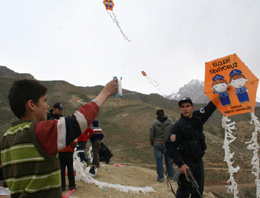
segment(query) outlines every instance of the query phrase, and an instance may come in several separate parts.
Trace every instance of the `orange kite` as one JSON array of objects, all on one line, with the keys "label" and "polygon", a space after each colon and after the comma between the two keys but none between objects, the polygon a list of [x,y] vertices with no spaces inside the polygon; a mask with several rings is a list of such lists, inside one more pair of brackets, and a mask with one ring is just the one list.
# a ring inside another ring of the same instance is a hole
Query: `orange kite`
[{"label": "orange kite", "polygon": [[211,61],[205,63],[205,79],[204,92],[209,98],[217,107],[224,116],[230,116],[254,111],[255,107],[256,94],[257,90],[258,83],[258,79],[239,58],[236,54],[233,54],[228,56]]},{"label": "orange kite", "polygon": [[103,2],[104,6],[105,4],[106,10],[110,10],[113,11],[114,4],[112,0],[104,0]]}]

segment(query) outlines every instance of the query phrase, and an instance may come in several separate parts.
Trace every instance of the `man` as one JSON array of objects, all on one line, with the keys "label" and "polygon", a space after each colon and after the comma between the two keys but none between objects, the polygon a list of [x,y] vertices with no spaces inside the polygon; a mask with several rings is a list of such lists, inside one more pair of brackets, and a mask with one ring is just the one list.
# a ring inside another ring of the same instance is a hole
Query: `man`
[{"label": "man", "polygon": [[78,151],[78,154],[76,154],[80,157],[80,161],[83,162],[84,160],[87,164],[88,167],[90,163],[90,159],[88,159],[88,158],[85,154],[85,150],[87,142],[90,137],[92,137],[92,136],[94,132],[91,127],[88,127],[83,134],[80,135],[77,140],[77,146],[76,151]]},{"label": "man", "polygon": [[166,143],[166,147],[169,154],[173,159],[174,163],[179,166],[180,175],[178,183],[177,198],[188,198],[191,193],[193,198],[201,196],[192,188],[192,184],[186,179],[187,175],[186,169],[188,168],[192,173],[199,186],[199,191],[202,196],[204,189],[204,166],[202,158],[203,158],[206,148],[205,137],[203,131],[203,125],[208,119],[216,109],[216,106],[210,101],[207,106],[196,111],[195,112],[192,100],[188,97],[184,97],[178,102],[179,108],[180,106],[181,117],[174,125],[171,130],[171,134],[168,139]]},{"label": "man", "polygon": [[53,105],[53,109],[49,111],[51,112],[47,114],[47,120],[54,119],[60,119],[58,118],[62,117],[62,113],[61,115],[63,109],[62,106],[62,104],[58,102]]},{"label": "man", "polygon": [[94,120],[92,124],[93,135],[92,135],[90,139],[92,146],[93,156],[93,160],[92,165],[89,172],[91,175],[96,176],[97,168],[101,168],[100,167],[99,155],[100,143],[104,136],[104,134],[101,127],[99,127],[99,125],[98,120]]},{"label": "man", "polygon": [[[76,143],[72,142],[70,145],[58,151],[59,161],[60,161],[61,177],[61,181],[62,191],[65,191],[66,189],[66,178],[65,180],[66,166],[67,168],[67,173],[69,184],[69,189],[72,190],[72,189],[77,190],[77,185],[76,187],[75,181],[73,165],[73,161],[74,145]],[[53,105],[53,108],[47,116],[47,120],[51,120],[58,119],[61,117],[63,117],[61,113],[63,109],[62,104],[58,102]]]},{"label": "man", "polygon": [[153,145],[155,158],[156,160],[157,172],[158,178],[157,176],[157,181],[162,182],[164,181],[163,159],[163,155],[164,156],[166,165],[167,172],[170,179],[173,179],[174,175],[173,165],[169,163],[173,160],[166,154],[165,142],[169,136],[170,132],[170,130],[173,124],[172,120],[168,119],[164,114],[164,110],[160,109],[156,111],[156,115],[157,117],[155,121],[154,120],[150,129],[150,143],[152,147]]},{"label": "man", "polygon": [[7,184],[11,192],[11,197],[15,198],[19,197],[30,198],[46,197],[51,198],[62,198],[61,187],[61,180],[59,160],[57,156],[58,150],[62,149],[69,145],[75,139],[83,133],[96,117],[99,111],[101,105],[103,105],[109,97],[117,92],[118,88],[117,79],[110,81],[98,95],[94,100],[82,106],[71,116],[67,117],[63,117],[58,120],[47,120],[47,112],[49,108],[47,101],[47,88],[37,81],[24,79],[14,82],[10,90],[8,96],[10,107],[14,114],[21,120],[13,123],[12,126],[3,136],[1,144],[1,158],[4,177]]},{"label": "man", "polygon": [[77,185],[76,187],[75,181],[73,165],[73,155],[75,146],[75,142],[72,142],[71,144],[63,149],[58,151],[60,164],[61,174],[61,181],[62,191],[65,191],[66,189],[66,181],[65,177],[66,173],[66,167],[67,169],[67,173],[69,185],[69,189],[72,190],[72,189],[77,190]]}]

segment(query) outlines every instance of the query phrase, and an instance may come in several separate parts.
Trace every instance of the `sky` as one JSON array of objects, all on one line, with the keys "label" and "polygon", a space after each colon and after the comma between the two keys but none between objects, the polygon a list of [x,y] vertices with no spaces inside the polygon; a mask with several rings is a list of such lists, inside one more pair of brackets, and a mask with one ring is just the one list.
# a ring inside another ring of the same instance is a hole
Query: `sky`
[{"label": "sky", "polygon": [[[155,93],[166,95],[176,92],[184,85],[188,83],[193,79],[204,81],[205,75],[205,62],[236,53],[239,57],[258,78],[260,77],[260,11],[260,0],[114,0],[113,12],[107,12],[102,0],[0,0],[0,65],[5,66],[18,73],[29,73],[39,80],[64,80],[76,86],[87,86],[104,85],[115,76],[122,77],[122,88],[146,94]],[[125,40],[117,25],[113,21],[109,14],[114,13],[123,33],[132,41]],[[148,77],[156,81],[160,85],[155,87],[140,72],[145,71]],[[257,96],[260,97],[259,87]]]}]

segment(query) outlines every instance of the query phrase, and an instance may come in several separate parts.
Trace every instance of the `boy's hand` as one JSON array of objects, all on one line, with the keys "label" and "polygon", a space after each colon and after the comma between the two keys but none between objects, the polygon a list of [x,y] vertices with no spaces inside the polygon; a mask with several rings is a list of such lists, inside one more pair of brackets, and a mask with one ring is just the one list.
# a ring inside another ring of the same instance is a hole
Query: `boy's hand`
[{"label": "boy's hand", "polygon": [[118,79],[114,79],[112,80],[108,83],[106,85],[103,89],[98,95],[96,98],[96,100],[98,104],[98,105],[102,106],[106,101],[109,97],[117,93],[118,89]]}]

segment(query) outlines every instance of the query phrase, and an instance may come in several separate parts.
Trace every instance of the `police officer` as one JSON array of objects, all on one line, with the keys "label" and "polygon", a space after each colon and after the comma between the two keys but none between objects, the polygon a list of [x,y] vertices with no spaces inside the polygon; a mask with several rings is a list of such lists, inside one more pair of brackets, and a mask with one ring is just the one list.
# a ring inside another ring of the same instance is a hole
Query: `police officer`
[{"label": "police officer", "polygon": [[53,109],[49,111],[51,112],[47,114],[47,120],[51,120],[58,119],[61,117],[63,117],[61,113],[62,113],[63,108],[61,103],[58,102],[53,105]]},{"label": "police officer", "polygon": [[199,191],[202,196],[204,189],[204,166],[202,158],[203,158],[206,149],[206,145],[205,138],[203,131],[203,125],[208,119],[216,109],[216,106],[210,101],[205,107],[195,111],[192,100],[188,97],[184,97],[178,102],[179,108],[180,106],[181,118],[172,126],[171,133],[166,143],[166,147],[169,154],[173,159],[174,163],[179,166],[180,176],[178,182],[177,198],[188,198],[190,194],[192,194],[192,198],[196,197],[200,197],[199,193],[192,189],[192,184],[185,178],[187,177],[186,168],[190,169],[193,175],[199,186]]}]

